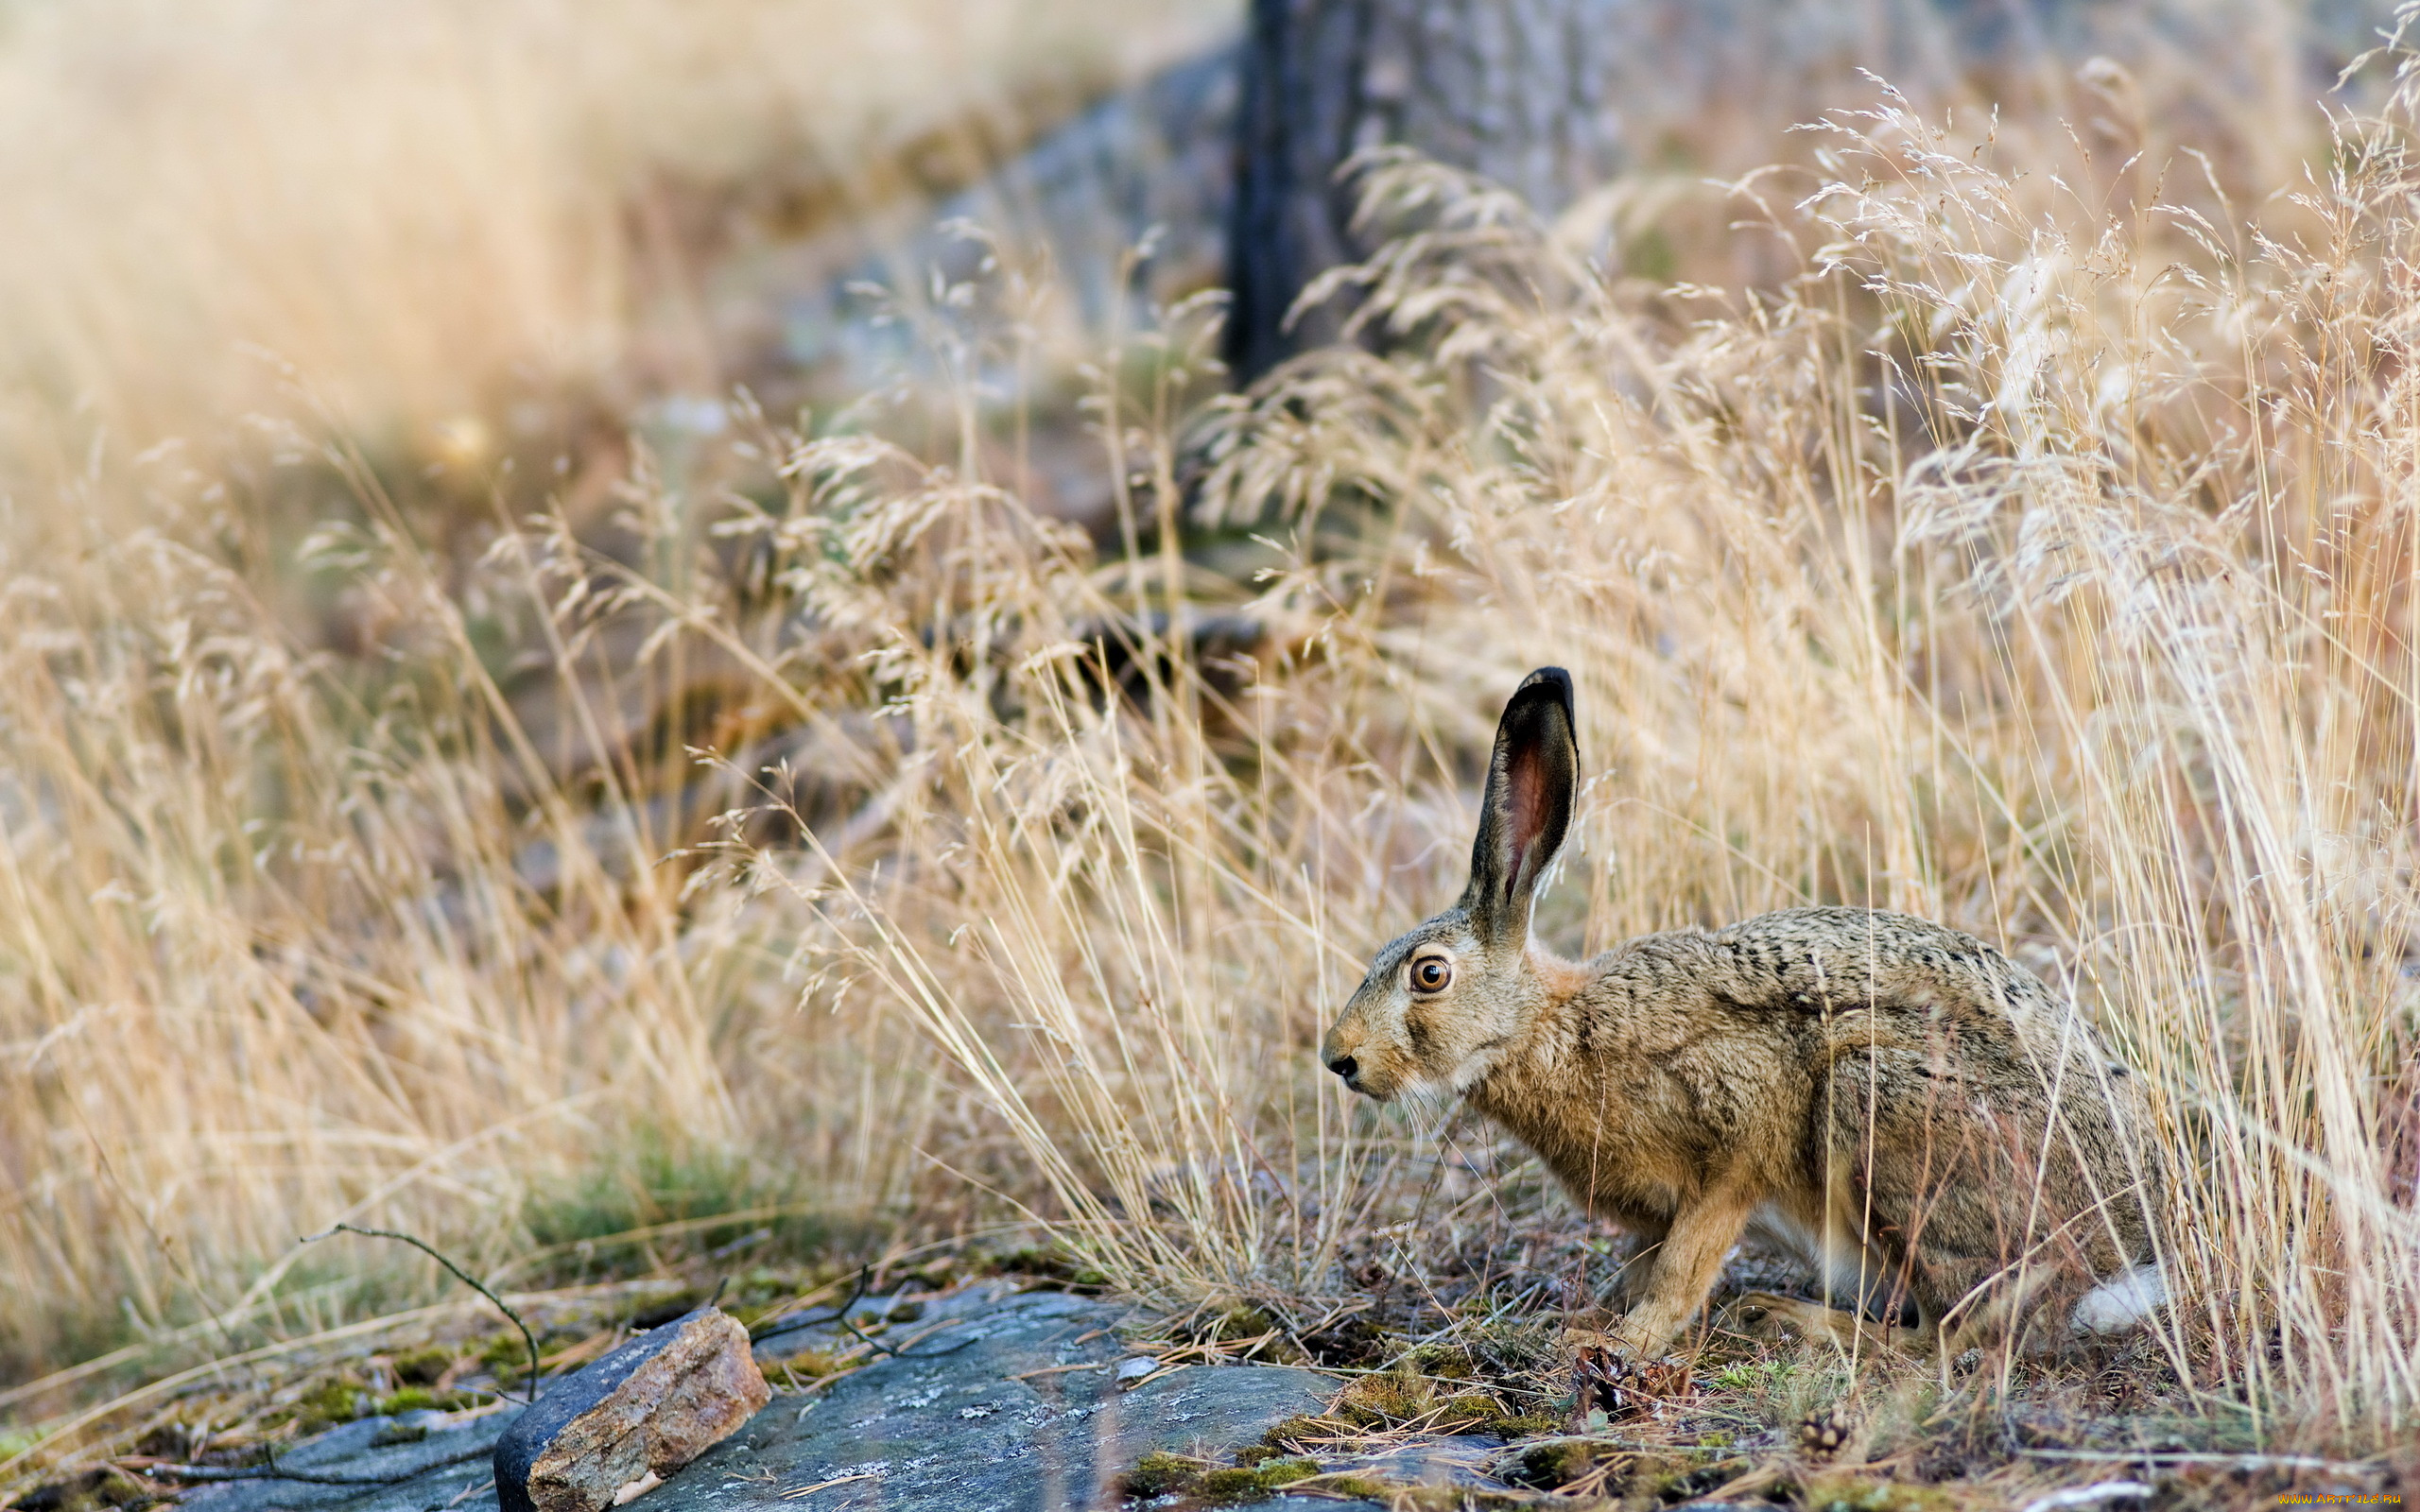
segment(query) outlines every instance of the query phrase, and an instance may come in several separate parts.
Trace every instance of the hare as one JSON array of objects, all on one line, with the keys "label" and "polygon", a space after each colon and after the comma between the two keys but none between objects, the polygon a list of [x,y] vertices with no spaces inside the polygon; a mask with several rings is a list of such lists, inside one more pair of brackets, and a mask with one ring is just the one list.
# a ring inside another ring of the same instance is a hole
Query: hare
[{"label": "hare", "polygon": [[[1458,903],[1384,947],[1323,1042],[1322,1061],[1353,1090],[1383,1103],[1409,1091],[1461,1096],[1534,1150],[1584,1209],[1621,1224],[1648,1246],[1624,1278],[1628,1310],[1610,1341],[1633,1359],[1660,1354],[1705,1303],[1730,1249],[1749,1230],[1801,1255],[1857,1315],[1888,1320],[1914,1313],[1927,1343],[1969,1340],[2016,1325],[2020,1312],[2058,1298],[2076,1332],[2111,1332],[2138,1322],[2165,1299],[2152,1244],[2159,1196],[2135,1084],[2081,1017],[2020,965],[1967,935],[1910,916],[1843,907],[1784,909],[1714,932],[1685,930],[1637,937],[1582,964],[1560,960],[1530,939],[1531,899],[1570,825],[1579,766],[1570,677],[1553,666],[1531,672],[1506,705],[1494,748],[1468,885]],[[1838,1325],[1842,1314],[1769,1297],[1767,1306]]]}]

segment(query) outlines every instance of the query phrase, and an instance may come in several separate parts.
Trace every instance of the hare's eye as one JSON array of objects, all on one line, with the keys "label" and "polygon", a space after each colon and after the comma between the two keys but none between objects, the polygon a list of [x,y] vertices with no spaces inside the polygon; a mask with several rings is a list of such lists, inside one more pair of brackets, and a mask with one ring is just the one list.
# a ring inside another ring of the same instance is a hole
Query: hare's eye
[{"label": "hare's eye", "polygon": [[1433,955],[1415,961],[1410,970],[1410,984],[1415,990],[1431,993],[1442,990],[1451,979],[1451,968],[1444,959]]}]

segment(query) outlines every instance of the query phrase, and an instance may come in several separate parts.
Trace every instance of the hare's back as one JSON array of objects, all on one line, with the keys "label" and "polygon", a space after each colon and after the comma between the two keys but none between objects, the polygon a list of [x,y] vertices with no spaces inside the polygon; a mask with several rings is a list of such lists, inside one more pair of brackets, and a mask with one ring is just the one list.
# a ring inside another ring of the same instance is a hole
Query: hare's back
[{"label": "hare's back", "polygon": [[1876,1012],[1895,1021],[1911,1015],[1935,1030],[1953,1027],[1963,1035],[2030,1040],[2064,1023],[2068,1009],[2033,973],[1976,937],[1934,921],[1904,914],[1843,907],[1788,909],[1761,915],[1716,932],[1709,940],[1775,999],[1834,1021]]}]

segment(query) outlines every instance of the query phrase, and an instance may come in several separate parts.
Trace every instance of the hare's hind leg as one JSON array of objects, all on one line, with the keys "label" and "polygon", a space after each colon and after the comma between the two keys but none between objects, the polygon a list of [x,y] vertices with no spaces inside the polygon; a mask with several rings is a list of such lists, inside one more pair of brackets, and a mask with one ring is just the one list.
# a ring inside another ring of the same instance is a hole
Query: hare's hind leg
[{"label": "hare's hind leg", "polygon": [[1831,1168],[1837,1228],[1861,1234],[1870,1247],[1899,1259],[1906,1295],[1952,1356],[2023,1330],[2036,1305],[2065,1296],[2071,1306],[2080,1274],[2067,1246],[2049,1243],[2067,1209],[2056,1179],[2046,1179],[2038,1156],[2047,1114],[2023,1085],[1980,1084],[1959,1074],[1947,1057],[1890,1045],[1840,1057],[1832,1071]]},{"label": "hare's hind leg", "polygon": [[1742,1332],[1757,1335],[1782,1328],[1810,1341],[1827,1343],[1843,1349],[1876,1347],[1915,1356],[1929,1354],[1939,1338],[1934,1330],[1903,1326],[1805,1299],[1760,1292],[1742,1295],[1732,1303],[1729,1312]]},{"label": "hare's hind leg", "polygon": [[1795,1297],[1769,1292],[1749,1292],[1735,1300],[1729,1311],[1741,1332],[1761,1334],[1779,1329],[1843,1349],[1879,1347],[1906,1353],[1925,1353],[1936,1338],[1933,1329],[1900,1326],[1909,1286],[1905,1267],[1876,1245],[1868,1242],[1844,1162],[1837,1160],[1826,1183],[1784,1194],[1764,1205],[1751,1221],[1752,1232],[1795,1255],[1815,1271],[1821,1299]]}]

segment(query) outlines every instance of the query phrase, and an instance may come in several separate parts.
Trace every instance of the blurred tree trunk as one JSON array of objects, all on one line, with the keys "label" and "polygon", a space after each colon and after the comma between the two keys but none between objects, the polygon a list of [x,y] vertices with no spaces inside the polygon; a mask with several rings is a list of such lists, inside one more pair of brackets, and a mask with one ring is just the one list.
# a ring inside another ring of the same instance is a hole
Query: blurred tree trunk
[{"label": "blurred tree trunk", "polygon": [[1353,188],[1337,172],[1357,151],[1397,143],[1509,186],[1549,214],[1616,167],[1618,121],[1604,96],[1617,73],[1608,53],[1620,28],[1609,23],[1622,0],[1253,0],[1241,101],[1236,190],[1231,215],[1228,354],[1240,381],[1249,381],[1291,352],[1332,337],[1341,311],[1308,311],[1290,333],[1284,322],[1294,299],[1318,272],[1364,253],[1352,235]]}]

